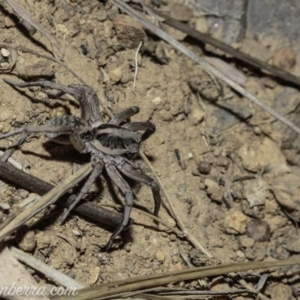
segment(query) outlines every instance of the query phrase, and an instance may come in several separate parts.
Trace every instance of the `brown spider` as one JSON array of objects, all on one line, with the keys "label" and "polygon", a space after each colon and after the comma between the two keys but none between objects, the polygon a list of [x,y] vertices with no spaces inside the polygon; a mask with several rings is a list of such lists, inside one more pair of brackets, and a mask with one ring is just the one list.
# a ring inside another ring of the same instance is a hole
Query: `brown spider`
[{"label": "brown spider", "polygon": [[22,83],[17,83],[4,78],[5,82],[15,87],[26,87],[39,86],[58,90],[57,96],[64,94],[69,94],[75,97],[79,102],[81,109],[81,118],[68,115],[56,117],[48,121],[46,125],[38,126],[27,125],[16,130],[0,135],[0,139],[6,138],[14,135],[21,134],[19,140],[8,150],[4,154],[1,159],[3,161],[7,160],[14,150],[22,144],[29,134],[36,133],[42,133],[56,142],[64,144],[72,144],[77,151],[81,153],[90,153],[93,169],[86,182],[83,186],[76,199],[72,204],[64,213],[61,220],[64,221],[70,212],[81,199],[88,191],[96,179],[102,172],[104,167],[108,175],[125,196],[125,204],[123,218],[122,222],[114,232],[106,246],[107,251],[111,248],[114,238],[121,233],[128,224],[133,203],[133,195],[129,185],[120,174],[121,173],[132,179],[150,185],[155,203],[154,215],[158,215],[161,203],[161,199],[158,185],[152,178],[137,171],[138,165],[129,160],[129,155],[135,155],[138,151],[140,143],[154,133],[155,129],[155,125],[150,122],[135,122],[125,123],[129,118],[139,112],[139,108],[134,106],[123,111],[112,118],[109,123],[103,123],[100,114],[98,96],[90,86],[74,85],[65,86],[49,81],[41,81]]}]

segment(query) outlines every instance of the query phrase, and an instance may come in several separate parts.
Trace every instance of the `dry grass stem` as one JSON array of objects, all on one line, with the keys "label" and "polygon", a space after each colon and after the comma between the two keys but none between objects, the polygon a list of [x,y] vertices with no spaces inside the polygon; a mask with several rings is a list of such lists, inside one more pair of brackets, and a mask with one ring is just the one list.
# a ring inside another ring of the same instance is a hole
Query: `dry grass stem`
[{"label": "dry grass stem", "polygon": [[10,221],[5,227],[1,228],[0,233],[0,242],[21,226],[27,221],[35,215],[52,204],[61,196],[83,179],[93,170],[91,164],[87,164],[87,165],[81,168],[78,172],[71,176],[67,179],[61,184],[55,187],[42,197],[36,202],[32,205],[20,211],[13,220]]},{"label": "dry grass stem", "polygon": [[18,295],[16,292],[15,295],[10,295],[9,288],[15,287],[15,290],[19,288],[23,290],[23,292],[25,287],[30,288],[32,291],[39,288],[38,284],[21,263],[19,263],[5,244],[6,243],[0,243],[0,284],[1,282],[0,291],[0,295],[1,299],[5,299],[22,300],[26,299],[37,300],[49,300],[49,298],[45,296],[39,295],[38,296],[32,295],[26,297],[23,295]]},{"label": "dry grass stem", "polygon": [[164,194],[167,201],[167,205],[164,200],[163,198],[164,207],[169,208],[168,210],[170,214],[176,221],[180,229],[184,234],[186,237],[190,242],[192,244],[198,249],[202,251],[203,253],[209,257],[213,257],[212,256],[200,243],[186,228],[183,222],[175,211],[175,209],[169,196],[160,179],[154,169],[152,165],[144,153],[140,149],[140,155],[143,160],[150,169],[153,175],[160,186]]},{"label": "dry grass stem", "polygon": [[[133,207],[133,210],[146,216],[151,219],[160,223],[167,228],[176,235],[176,236],[181,238],[185,236],[183,232],[180,231],[173,227],[172,226],[172,225],[167,222],[162,220],[162,219],[157,217],[152,214],[146,212],[140,209]],[[117,209],[124,208],[120,205],[114,204],[102,204],[100,206],[108,207],[119,208]],[[139,223],[135,221],[134,220],[134,224],[145,226],[143,223]]]},{"label": "dry grass stem", "polygon": [[28,254],[27,254],[20,250],[14,247],[10,247],[10,250],[14,257],[25,264],[45,275],[47,277],[59,284],[65,287],[77,288],[80,289],[85,287],[84,285],[56,270],[37,259]]},{"label": "dry grass stem", "polygon": [[71,298],[67,296],[58,298],[55,300],[84,300],[103,299],[106,297],[121,294],[119,293],[131,292],[142,289],[151,288],[156,286],[160,286],[175,282],[190,280],[194,280],[206,277],[222,275],[228,273],[270,268],[277,267],[281,267],[291,265],[300,265],[300,259],[290,259],[290,260],[254,262],[227,264],[214,266],[200,267],[191,269],[187,269],[173,272],[168,272],[130,278],[129,279],[112,282],[99,286],[87,288],[78,291],[78,295]]}]

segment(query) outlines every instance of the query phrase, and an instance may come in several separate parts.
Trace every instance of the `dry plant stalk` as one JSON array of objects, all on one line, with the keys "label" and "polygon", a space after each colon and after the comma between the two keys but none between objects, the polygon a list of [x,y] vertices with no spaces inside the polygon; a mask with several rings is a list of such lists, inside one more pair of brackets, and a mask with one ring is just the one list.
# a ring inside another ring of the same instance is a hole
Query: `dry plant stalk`
[{"label": "dry plant stalk", "polygon": [[87,164],[87,165],[81,168],[78,172],[71,176],[62,183],[54,188],[44,196],[40,198],[40,200],[23,210],[13,219],[4,227],[0,231],[0,241],[2,241],[26,222],[35,215],[41,211],[57,201],[59,197],[66,193],[69,189],[73,187],[87,176],[92,170],[91,164]]},{"label": "dry plant stalk", "polygon": [[57,283],[62,286],[67,287],[80,289],[85,287],[84,285],[78,282],[59,271],[56,270],[42,262],[38,260],[31,255],[27,254],[24,252],[14,247],[10,247],[10,250],[14,257],[27,265],[43,274]]},{"label": "dry plant stalk", "polygon": [[177,271],[135,277],[124,280],[116,281],[94,287],[86,288],[79,290],[77,296],[67,297],[69,296],[56,298],[56,300],[86,300],[101,299],[105,297],[118,296],[124,293],[150,288],[187,280],[194,280],[211,276],[217,276],[233,272],[237,272],[286,266],[291,265],[300,265],[300,259],[291,259],[289,260],[273,261],[253,262],[229,264],[194,268]]},{"label": "dry plant stalk", "polygon": [[[13,256],[8,248],[4,243],[0,243],[0,284],[1,282],[0,290],[2,291],[3,295],[0,294],[1,299],[23,300],[25,297],[24,295],[8,295],[9,291],[9,288],[15,287],[16,289],[19,287],[25,290],[25,287],[38,290],[39,286],[32,276],[28,273],[24,266],[17,261]],[[30,299],[35,300],[49,300],[49,298],[45,296],[40,295],[36,296],[32,295],[31,294]],[[7,288],[6,292],[5,290],[6,286]],[[28,299],[30,297],[26,297]]]}]

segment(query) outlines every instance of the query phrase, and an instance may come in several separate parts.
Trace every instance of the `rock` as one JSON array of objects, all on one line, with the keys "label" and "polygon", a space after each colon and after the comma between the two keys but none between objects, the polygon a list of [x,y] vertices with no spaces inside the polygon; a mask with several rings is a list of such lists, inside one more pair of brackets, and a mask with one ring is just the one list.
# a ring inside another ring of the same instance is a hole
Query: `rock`
[{"label": "rock", "polygon": [[15,27],[16,25],[15,21],[14,20],[14,19],[9,16],[5,16],[7,17],[4,17],[4,23],[6,28]]},{"label": "rock", "polygon": [[240,234],[245,233],[246,229],[247,226],[251,219],[240,211],[234,210],[235,209],[230,209],[227,213],[224,220],[224,228],[227,233],[232,234]]},{"label": "rock", "polygon": [[270,292],[271,298],[273,300],[293,300],[292,290],[290,286],[280,283],[279,283],[274,286],[275,287],[270,288]]},{"label": "rock", "polygon": [[205,34],[209,32],[209,26],[207,20],[206,22],[206,18],[197,18],[196,24],[195,25],[195,29],[200,32]]},{"label": "rock", "polygon": [[206,113],[203,110],[199,109],[193,109],[189,116],[192,123],[192,125],[196,126],[197,125],[203,121]]},{"label": "rock", "polygon": [[193,14],[193,13],[192,9],[185,5],[181,4],[172,4],[169,9],[169,16],[179,21],[186,22],[187,22],[192,18]]},{"label": "rock", "polygon": [[279,204],[290,210],[295,210],[300,211],[299,189],[300,187],[300,177],[295,175],[291,173],[292,174],[286,174],[282,176],[272,179],[271,178],[270,184],[275,197]]},{"label": "rock", "polygon": [[9,57],[11,54],[9,50],[5,48],[1,48],[1,55],[4,57]]},{"label": "rock", "polygon": [[217,157],[216,160],[216,165],[219,166],[223,167],[227,167],[229,163],[229,159],[226,157],[221,155]]},{"label": "rock", "polygon": [[218,203],[222,203],[223,192],[222,192],[221,188],[217,182],[209,178],[207,178],[206,180],[205,178],[204,185],[205,183],[207,193],[210,198]]},{"label": "rock", "polygon": [[[202,174],[209,174],[211,170],[211,166],[210,163],[202,161],[200,161],[197,165],[197,167],[198,171]],[[209,185],[209,180],[208,183]]]},{"label": "rock", "polygon": [[155,105],[159,105],[162,101],[161,97],[155,97],[152,101],[153,104]]},{"label": "rock", "polygon": [[122,73],[123,75],[122,68],[120,67],[118,67],[108,72],[108,75],[112,81],[116,82],[120,81],[121,77],[122,79]]},{"label": "rock", "polygon": [[269,225],[265,221],[259,220],[253,220],[248,224],[247,229],[247,236],[251,238],[255,241],[260,242],[264,242],[269,240],[270,236],[270,229]]},{"label": "rock", "polygon": [[242,246],[242,247],[247,248],[252,248],[254,244],[255,241],[253,241],[255,240],[246,236],[241,236],[240,238],[240,242]]},{"label": "rock", "polygon": [[49,235],[48,234],[43,232],[40,232],[36,234],[37,243],[37,247],[39,250],[42,249],[49,247],[50,243],[51,243],[51,239]]},{"label": "rock", "polygon": [[132,18],[126,15],[120,14],[114,18],[113,23],[117,38],[120,44],[121,44],[126,48],[133,49],[137,48],[139,44],[145,37],[146,36],[142,26],[139,22],[136,21]]},{"label": "rock", "polygon": [[282,68],[288,70],[294,67],[296,63],[296,52],[289,48],[282,48],[276,52],[272,60],[273,64],[274,65],[280,68]]},{"label": "rock", "polygon": [[286,244],[286,249],[291,252],[298,253],[300,253],[300,237],[298,236],[294,236],[290,238],[289,239]]},{"label": "rock", "polygon": [[264,180],[260,178],[258,178],[254,180],[250,180],[245,183],[244,190],[244,195],[246,198],[249,204],[250,208],[255,207],[253,206],[261,205],[265,204],[266,198],[266,193],[267,187]]},{"label": "rock", "polygon": [[165,258],[165,254],[162,250],[158,250],[155,255],[156,259],[160,262],[162,262],[160,263],[164,262]]},{"label": "rock", "polygon": [[277,144],[268,138],[264,138],[262,142],[252,143],[246,143],[238,150],[238,154],[242,160],[243,167],[248,170],[252,172],[258,172],[264,166],[271,163],[278,163],[285,164],[286,162],[285,158],[283,154]]},{"label": "rock", "polygon": [[0,209],[5,210],[9,210],[10,209],[10,205],[8,203],[0,202]]},{"label": "rock", "polygon": [[20,248],[24,251],[29,252],[33,251],[36,245],[36,240],[35,233],[33,231],[30,231],[26,232],[22,239],[18,244]]}]

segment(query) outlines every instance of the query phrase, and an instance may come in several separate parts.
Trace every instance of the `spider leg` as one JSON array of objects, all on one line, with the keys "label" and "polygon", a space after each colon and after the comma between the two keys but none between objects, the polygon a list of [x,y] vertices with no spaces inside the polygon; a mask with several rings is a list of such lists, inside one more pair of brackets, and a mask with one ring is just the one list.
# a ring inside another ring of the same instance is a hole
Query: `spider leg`
[{"label": "spider leg", "polygon": [[125,175],[133,180],[147,184],[151,188],[154,200],[155,206],[154,211],[154,215],[157,216],[162,202],[160,194],[160,190],[158,185],[152,178],[133,169],[130,165],[126,163],[122,163],[122,164],[117,165],[117,168]]},{"label": "spider leg", "polygon": [[103,169],[103,164],[102,162],[98,160],[98,161],[94,166],[93,170],[90,175],[86,182],[82,188],[74,201],[63,214],[61,218],[61,223],[63,223],[64,222],[71,211],[78,203],[87,192],[88,192],[92,185],[95,181],[98,176],[102,173]]},{"label": "spider leg", "polygon": [[20,147],[21,145],[25,140],[28,136],[29,134],[36,133],[46,133],[44,134],[51,133],[68,134],[72,133],[73,129],[72,127],[68,126],[56,126],[56,127],[45,125],[40,126],[36,126],[28,125],[13,131],[0,135],[0,139],[2,139],[19,134],[21,134],[21,136],[18,141],[11,146],[9,147],[12,149],[7,150],[1,157],[1,161],[5,162],[8,158],[12,155],[16,148]]},{"label": "spider leg", "polygon": [[136,114],[139,113],[140,109],[138,108],[140,107],[134,106],[131,107],[123,111],[116,115],[110,120],[109,124],[119,125],[127,119]]},{"label": "spider leg", "polygon": [[43,81],[35,81],[22,83],[18,83],[13,81],[9,79],[2,79],[7,83],[13,86],[20,87],[27,87],[38,86],[46,88],[55,89],[61,92],[61,93],[56,94],[60,96],[63,94],[69,94],[75,97],[79,103],[81,108],[81,118],[91,123],[91,124],[100,122],[101,120],[100,112],[99,107],[99,100],[97,95],[91,87],[83,85],[72,85],[66,86],[58,84],[54,82],[45,80]]},{"label": "spider leg", "polygon": [[146,140],[147,139],[155,132],[156,128],[154,124],[150,122],[130,122],[132,123],[127,123],[122,126],[124,128],[128,129],[132,131],[144,131],[143,135],[142,136],[142,140]]},{"label": "spider leg", "polygon": [[110,164],[105,167],[109,176],[118,188],[121,190],[125,197],[125,206],[124,211],[123,218],[122,222],[111,236],[109,241],[106,246],[106,247],[107,252],[111,248],[114,238],[122,232],[128,224],[129,223],[130,215],[133,204],[133,195],[129,185],[128,184],[120,174],[115,166],[111,164]]}]

